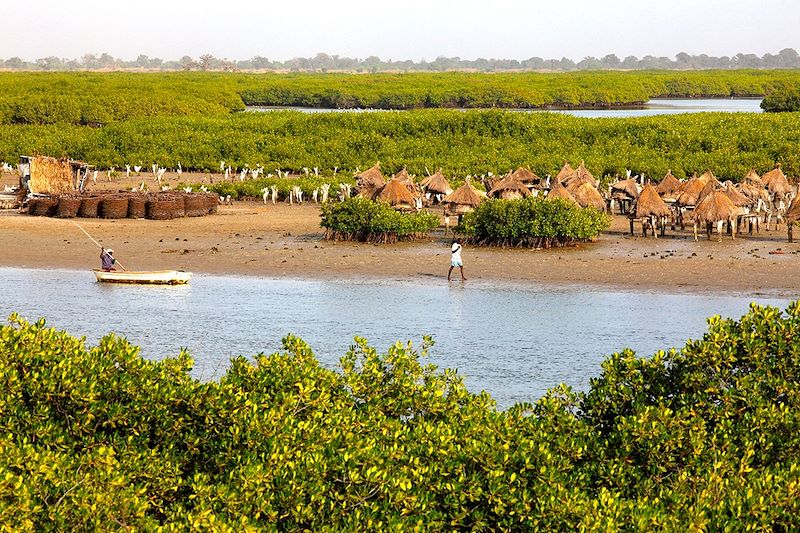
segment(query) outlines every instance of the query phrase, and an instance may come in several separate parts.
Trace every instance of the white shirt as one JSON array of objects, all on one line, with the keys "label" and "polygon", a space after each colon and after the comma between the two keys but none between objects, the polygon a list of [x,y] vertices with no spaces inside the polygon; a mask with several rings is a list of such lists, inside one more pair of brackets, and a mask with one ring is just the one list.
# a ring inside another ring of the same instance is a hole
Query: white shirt
[{"label": "white shirt", "polygon": [[461,245],[457,243],[453,243],[451,250],[452,255],[451,256],[451,261],[455,261],[460,262],[462,261],[461,256],[462,247]]}]

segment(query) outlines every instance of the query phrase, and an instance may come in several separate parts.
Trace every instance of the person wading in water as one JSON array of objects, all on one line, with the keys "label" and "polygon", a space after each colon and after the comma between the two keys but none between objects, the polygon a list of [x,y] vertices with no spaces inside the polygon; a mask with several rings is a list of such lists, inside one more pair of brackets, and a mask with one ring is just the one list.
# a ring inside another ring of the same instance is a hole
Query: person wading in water
[{"label": "person wading in water", "polygon": [[450,268],[448,272],[448,281],[451,281],[451,275],[454,268],[457,267],[460,269],[461,279],[463,281],[467,280],[464,276],[462,257],[461,256],[462,246],[459,239],[455,239],[452,244],[451,249],[451,264]]}]

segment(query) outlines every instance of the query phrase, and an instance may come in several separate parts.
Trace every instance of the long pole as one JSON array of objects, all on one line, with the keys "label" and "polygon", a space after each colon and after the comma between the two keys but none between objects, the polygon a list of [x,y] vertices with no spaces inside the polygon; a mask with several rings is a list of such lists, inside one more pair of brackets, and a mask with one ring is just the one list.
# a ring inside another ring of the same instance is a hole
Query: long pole
[{"label": "long pole", "polygon": [[[98,242],[82,227],[74,221],[71,221],[74,225],[80,229],[87,237],[105,252],[105,250],[103,246]],[[122,271],[128,270],[118,261],[116,261],[116,265],[117,264],[124,270]]]}]

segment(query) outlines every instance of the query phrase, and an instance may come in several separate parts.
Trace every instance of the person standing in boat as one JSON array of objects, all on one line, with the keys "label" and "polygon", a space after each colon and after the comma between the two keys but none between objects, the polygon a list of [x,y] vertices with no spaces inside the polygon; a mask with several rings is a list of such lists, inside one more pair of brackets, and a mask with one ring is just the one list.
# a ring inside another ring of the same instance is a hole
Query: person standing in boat
[{"label": "person standing in boat", "polygon": [[101,262],[101,267],[103,271],[115,271],[114,265],[116,264],[116,260],[113,256],[113,249],[101,249],[101,256],[100,254]]}]

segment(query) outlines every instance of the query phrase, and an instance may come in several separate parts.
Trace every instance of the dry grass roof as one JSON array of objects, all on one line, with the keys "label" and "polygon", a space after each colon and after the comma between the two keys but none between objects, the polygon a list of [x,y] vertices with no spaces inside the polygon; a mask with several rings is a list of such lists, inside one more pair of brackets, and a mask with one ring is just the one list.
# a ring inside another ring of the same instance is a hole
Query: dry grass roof
[{"label": "dry grass roof", "polygon": [[792,201],[785,215],[785,219],[787,224],[792,224],[800,219],[800,195],[797,195]]},{"label": "dry grass roof", "polygon": [[629,178],[624,180],[620,180],[616,182],[611,185],[611,190],[612,194],[617,193],[621,193],[627,196],[632,199],[636,199],[639,195],[638,185],[633,178]]},{"label": "dry grass roof", "polygon": [[585,207],[593,207],[603,211],[606,207],[606,203],[605,201],[597,189],[587,182],[581,185],[571,192],[572,195],[580,206]]},{"label": "dry grass roof", "polygon": [[392,178],[386,185],[377,197],[377,201],[385,202],[395,207],[413,207],[415,204],[415,197],[403,182]]},{"label": "dry grass roof", "polygon": [[493,188],[489,191],[488,195],[493,197],[500,198],[513,197],[517,195],[524,197],[530,196],[532,194],[525,184],[513,177],[514,176],[510,173],[494,184]]},{"label": "dry grass roof", "polygon": [[764,186],[762,179],[754,169],[750,169],[748,173],[745,176],[743,182],[746,183],[750,183],[755,186],[762,187]]},{"label": "dry grass roof", "polygon": [[556,179],[553,183],[552,187],[548,193],[546,199],[563,199],[573,203],[577,204],[577,202],[570,192]]},{"label": "dry grass roof", "polygon": [[573,174],[574,170],[566,160],[564,164],[558,173],[556,177],[556,181],[563,183],[567,178]]},{"label": "dry grass roof", "polygon": [[704,183],[696,177],[693,177],[682,184],[678,192],[676,203],[683,206],[693,206],[697,205],[701,193],[705,187],[705,183]]},{"label": "dry grass roof", "polygon": [[453,192],[445,197],[442,202],[446,204],[450,204],[458,206],[464,206],[477,207],[484,199],[484,197],[479,190],[472,186],[468,179],[463,185]]},{"label": "dry grass roof", "polygon": [[682,184],[672,173],[669,169],[667,173],[662,179],[655,188],[655,190],[659,195],[663,196],[668,195],[672,195],[679,190]]},{"label": "dry grass roof", "polygon": [[512,176],[526,185],[531,184],[537,183],[541,181],[540,177],[530,170],[523,167],[518,167],[512,174]]},{"label": "dry grass roof", "polygon": [[635,214],[636,218],[641,218],[653,216],[661,217],[671,215],[671,210],[659,195],[655,187],[649,184],[644,187],[637,200]]},{"label": "dry grass roof", "polygon": [[373,198],[385,187],[386,183],[380,170],[380,163],[378,163],[372,167],[356,176],[356,189],[358,192],[358,196],[369,198]]},{"label": "dry grass roof", "polygon": [[440,168],[437,172],[432,175],[427,177],[420,182],[420,185],[430,192],[438,194],[449,194],[453,192],[453,190],[446,178],[445,178],[442,173]]},{"label": "dry grass roof", "polygon": [[722,191],[712,190],[697,206],[692,215],[694,220],[699,223],[712,223],[723,220],[731,220],[737,216],[738,210],[731,200]]},{"label": "dry grass roof", "polygon": [[732,202],[735,206],[740,207],[745,207],[753,205],[754,201],[753,199],[746,196],[737,190],[732,186],[726,186],[722,191]]},{"label": "dry grass roof", "polygon": [[568,186],[572,184],[581,185],[584,183],[590,183],[595,189],[598,185],[598,182],[585,166],[584,162],[582,160],[581,163],[577,169],[566,179],[566,185]]},{"label": "dry grass roof", "polygon": [[780,164],[776,164],[774,169],[764,174],[761,179],[768,190],[773,193],[784,194],[782,195],[788,194],[791,190],[789,182],[782,170]]}]

